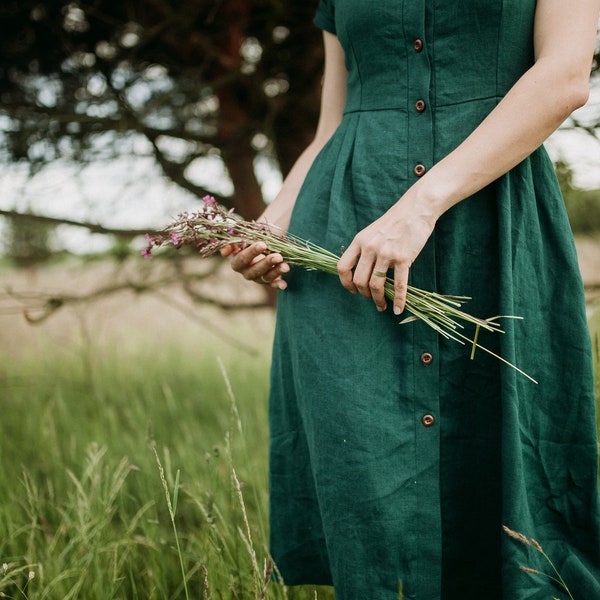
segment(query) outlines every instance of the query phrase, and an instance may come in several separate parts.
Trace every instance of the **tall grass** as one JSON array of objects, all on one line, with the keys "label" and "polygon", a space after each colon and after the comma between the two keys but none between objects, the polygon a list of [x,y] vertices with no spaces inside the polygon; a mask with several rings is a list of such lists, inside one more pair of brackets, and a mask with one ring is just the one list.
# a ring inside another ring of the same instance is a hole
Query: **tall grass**
[{"label": "tall grass", "polygon": [[[80,354],[50,346],[42,353],[17,359],[6,353],[0,362],[0,598],[39,600],[178,599],[252,599],[329,600],[334,597],[330,589],[308,587],[287,589],[270,581],[273,566],[267,550],[267,390],[269,336],[254,357],[211,340],[198,339],[193,352],[183,343],[153,344]],[[600,311],[591,321],[597,380],[600,385]]]},{"label": "tall grass", "polygon": [[0,365],[1,422],[0,433],[0,597],[39,599],[245,599],[309,599],[334,597],[326,590],[309,587],[289,589],[269,581],[273,566],[267,551],[267,427],[266,402],[269,342],[255,357],[210,343],[226,357],[223,365],[213,352],[199,358],[177,345],[97,354],[85,357],[51,347],[43,354],[20,359],[5,357]]}]

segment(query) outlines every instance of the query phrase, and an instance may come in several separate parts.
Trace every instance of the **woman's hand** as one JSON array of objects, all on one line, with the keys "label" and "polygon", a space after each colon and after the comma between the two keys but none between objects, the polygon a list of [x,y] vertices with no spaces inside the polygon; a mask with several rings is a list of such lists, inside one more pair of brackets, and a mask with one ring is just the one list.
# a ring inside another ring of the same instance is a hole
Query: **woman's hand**
[{"label": "woman's hand", "polygon": [[231,245],[224,247],[221,251],[222,256],[231,258],[230,263],[233,270],[243,275],[245,279],[265,285],[269,285],[274,288],[283,290],[287,287],[287,283],[282,279],[282,275],[289,272],[290,268],[288,264],[283,261],[283,257],[277,253],[265,254],[267,247],[263,242],[258,242],[246,247],[242,247],[235,245]]},{"label": "woman's hand", "polygon": [[357,234],[338,262],[338,271],[341,283],[345,288],[354,293],[358,292],[368,298],[372,298],[378,310],[383,312],[386,308],[384,285],[388,271],[393,268],[394,292],[393,310],[395,314],[399,314],[404,310],[407,290],[409,269],[431,235],[437,218],[427,210],[417,210],[418,203],[407,197],[403,197],[381,217]]}]

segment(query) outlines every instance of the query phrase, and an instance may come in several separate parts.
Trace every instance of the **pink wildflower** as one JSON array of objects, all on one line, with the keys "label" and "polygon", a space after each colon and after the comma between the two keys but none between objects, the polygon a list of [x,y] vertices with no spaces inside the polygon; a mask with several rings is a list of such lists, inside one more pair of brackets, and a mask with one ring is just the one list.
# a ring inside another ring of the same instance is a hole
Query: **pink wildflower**
[{"label": "pink wildflower", "polygon": [[153,256],[150,248],[145,248],[141,250],[141,255],[145,258],[153,258]]},{"label": "pink wildflower", "polygon": [[175,231],[171,231],[171,239],[175,248],[180,248],[184,243],[184,242]]}]

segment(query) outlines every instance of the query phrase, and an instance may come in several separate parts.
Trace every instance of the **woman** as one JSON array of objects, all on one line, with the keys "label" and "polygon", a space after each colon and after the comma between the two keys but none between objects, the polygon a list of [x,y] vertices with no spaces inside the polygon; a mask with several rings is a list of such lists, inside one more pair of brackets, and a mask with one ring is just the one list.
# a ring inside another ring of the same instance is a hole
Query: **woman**
[{"label": "woman", "polygon": [[[597,484],[597,449],[590,350],[581,283],[573,242],[551,163],[540,145],[573,110],[585,104],[600,2],[552,0],[463,0],[457,3],[428,0],[321,0],[315,21],[324,31],[325,68],[320,119],[315,139],[300,158],[262,220],[342,254],[338,282],[328,275],[289,268],[279,255],[263,255],[264,245],[228,248],[233,269],[252,280],[284,290],[279,299],[272,368],[270,408],[271,543],[273,556],[287,584],[334,584],[337,600],[377,600],[408,599],[547,599],[561,595],[550,579],[519,571],[519,565],[549,571],[541,556],[502,533],[502,524],[540,541],[577,599],[600,598],[600,513]],[[538,386],[481,351],[469,361],[469,349],[440,337],[422,322],[399,325],[408,282],[420,288],[473,297],[466,309],[477,316],[519,315],[524,321],[504,321],[506,333],[480,337],[481,342],[538,380]],[[389,311],[382,289],[386,273],[394,279],[395,297]]]}]

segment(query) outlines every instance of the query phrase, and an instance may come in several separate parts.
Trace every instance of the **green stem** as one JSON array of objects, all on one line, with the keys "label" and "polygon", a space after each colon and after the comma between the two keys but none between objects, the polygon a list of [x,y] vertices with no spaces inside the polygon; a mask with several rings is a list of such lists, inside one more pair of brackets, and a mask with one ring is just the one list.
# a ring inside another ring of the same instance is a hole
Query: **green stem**
[{"label": "green stem", "polygon": [[[154,444],[151,447],[155,457],[156,461],[158,465],[159,473],[166,498],[167,505],[174,534],[179,562],[182,575],[186,600],[189,600],[189,592],[187,583],[187,579],[183,562],[182,552],[180,546],[178,533],[175,521],[175,511],[173,507],[163,467]],[[175,488],[175,499],[177,496],[177,489],[179,485],[179,470],[177,473]]]},{"label": "green stem", "polygon": [[[256,242],[263,242],[267,248],[266,253],[280,253],[284,261],[290,265],[337,275],[339,256],[321,247],[282,231],[278,233],[275,228],[254,222],[243,221],[223,210],[217,214],[216,209],[211,207],[210,217],[202,213],[182,217],[169,231],[175,233],[188,243],[196,245],[205,256],[216,253],[221,247],[231,244],[243,245]],[[500,360],[535,383],[535,380],[514,365],[477,343],[480,329],[498,333],[504,333],[496,317],[483,319],[472,316],[460,310],[462,304],[471,298],[462,296],[448,296],[422,290],[408,285],[406,297],[406,311],[415,317],[402,320],[402,324],[418,318],[441,335],[462,344],[469,342],[472,346],[471,358],[473,360],[475,349],[479,348]],[[384,292],[387,299],[393,301],[394,297],[394,280],[387,277],[384,283]],[[476,328],[474,339],[471,339],[458,330],[464,329],[463,322],[473,324]]]}]

